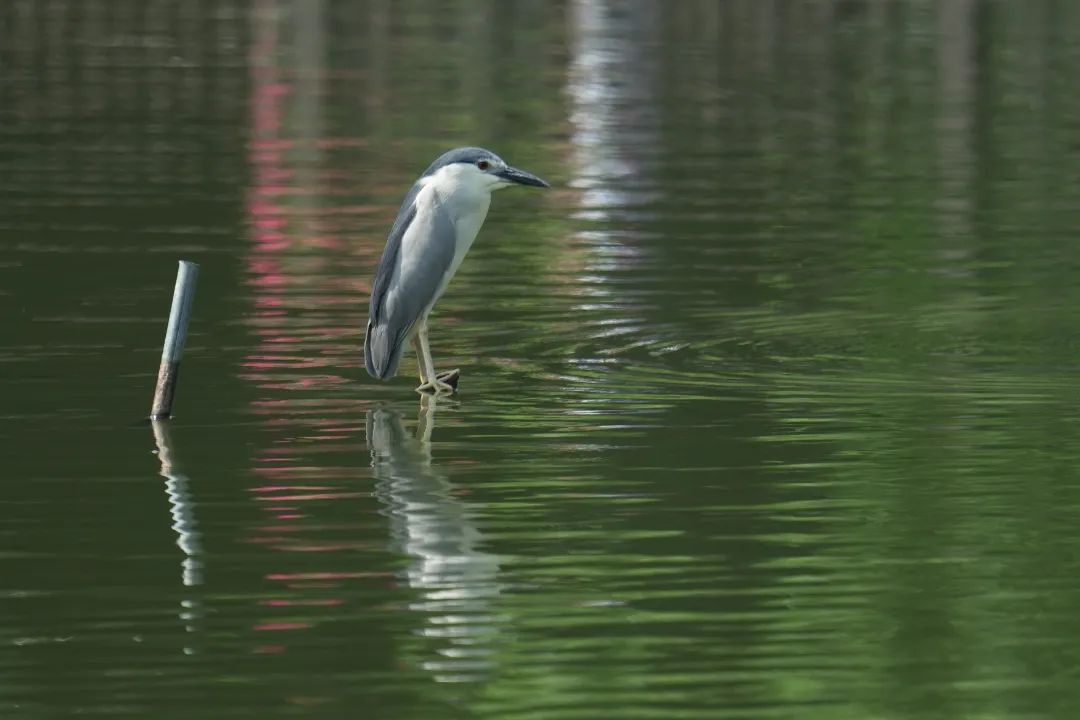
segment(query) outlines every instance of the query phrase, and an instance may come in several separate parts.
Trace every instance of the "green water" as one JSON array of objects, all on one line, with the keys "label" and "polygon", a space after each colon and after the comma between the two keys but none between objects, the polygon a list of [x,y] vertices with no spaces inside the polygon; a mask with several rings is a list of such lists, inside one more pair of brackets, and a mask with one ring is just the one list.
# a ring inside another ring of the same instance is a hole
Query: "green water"
[{"label": "green water", "polygon": [[[264,0],[208,2],[5,0],[0,7],[0,710],[2,718],[737,718],[1075,718],[1080,697],[1080,245],[1079,5],[1063,2],[769,2]],[[482,144],[553,183],[551,192],[501,191],[478,241],[432,319],[436,365],[463,370],[459,395],[421,402],[411,358],[393,383],[374,383],[363,370],[362,335],[371,276],[402,194],[433,156],[458,144]],[[174,420],[156,432],[145,424],[177,259],[202,265]]]}]

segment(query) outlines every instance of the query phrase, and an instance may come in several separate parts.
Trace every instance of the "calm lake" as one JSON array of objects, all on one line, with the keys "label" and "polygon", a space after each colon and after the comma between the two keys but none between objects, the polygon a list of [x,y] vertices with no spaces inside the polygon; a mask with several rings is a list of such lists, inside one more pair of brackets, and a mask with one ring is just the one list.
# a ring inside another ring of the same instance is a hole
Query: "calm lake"
[{"label": "calm lake", "polygon": [[[1080,3],[1058,1],[542,0],[2,0],[0,29],[0,718],[635,719],[1075,719],[1080,689]],[[403,194],[433,158],[456,145],[481,145],[550,181],[554,189],[498,192],[480,237],[431,319],[436,365],[463,370],[458,395],[421,399],[411,353],[394,382],[377,383],[364,372],[362,342],[372,275]],[[152,429],[146,422],[178,259],[202,266],[174,420]]]}]

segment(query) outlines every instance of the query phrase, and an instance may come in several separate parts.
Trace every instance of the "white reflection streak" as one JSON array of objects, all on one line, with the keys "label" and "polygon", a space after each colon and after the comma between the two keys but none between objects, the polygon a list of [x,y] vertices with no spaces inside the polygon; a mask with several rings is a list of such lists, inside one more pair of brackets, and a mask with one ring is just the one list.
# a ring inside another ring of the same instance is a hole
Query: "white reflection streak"
[{"label": "white reflection streak", "polygon": [[573,109],[571,114],[574,176],[571,185],[583,189],[579,218],[601,220],[627,215],[630,208],[643,205],[655,197],[655,193],[645,190],[644,161],[656,154],[658,117],[651,89],[653,69],[642,44],[643,34],[656,25],[656,3],[637,0],[616,3],[609,0],[575,0],[572,7],[574,26],[571,67],[567,87]]},{"label": "white reflection streak", "polygon": [[645,234],[631,223],[651,216],[650,206],[660,197],[648,165],[658,157],[660,120],[655,95],[655,34],[662,5],[651,0],[573,0],[571,58],[566,90],[572,107],[571,164],[574,173],[570,185],[581,190],[578,219],[597,222],[576,236],[586,250],[575,280],[576,288],[591,301],[574,307],[578,312],[600,305],[610,306],[609,319],[630,328],[640,323],[630,310],[631,295],[624,288],[617,292],[612,284],[611,271],[645,261],[641,240]]},{"label": "white reflection streak", "polygon": [[975,86],[977,69],[975,65],[975,15],[977,8],[975,0],[943,0],[938,9],[938,54],[940,105],[938,121],[939,162],[941,173],[941,193],[938,201],[945,244],[942,254],[946,270],[954,274],[969,274],[962,264],[971,254],[970,246],[972,201],[971,192],[975,169],[975,154],[972,137],[974,121]]},{"label": "white reflection streak", "polygon": [[[201,555],[202,549],[193,508],[194,504],[189,488],[189,478],[175,470],[172,442],[167,422],[154,419],[151,421],[160,464],[160,474],[165,480],[165,489],[170,505],[170,512],[173,522],[171,527],[177,534],[177,545],[183,552],[185,556],[181,563],[181,580],[184,587],[196,587],[202,585],[203,580]],[[196,622],[203,614],[200,601],[192,597],[181,601],[179,616],[188,632],[195,632],[198,628]],[[186,654],[192,654],[196,651],[191,646],[183,648]]]},{"label": "white reflection streak", "polygon": [[422,599],[409,607],[425,617],[421,635],[443,641],[436,658],[424,659],[420,664],[440,682],[472,682],[491,666],[489,645],[496,631],[496,620],[492,615],[491,604],[499,594],[497,557],[479,550],[483,538],[469,517],[467,506],[454,497],[451,482],[431,464],[431,440],[437,399],[424,396],[421,405],[416,437],[405,431],[399,412],[382,408],[369,411],[367,418],[367,437],[376,481],[376,494],[389,513],[394,549],[413,558],[404,575],[410,587],[420,592]]}]

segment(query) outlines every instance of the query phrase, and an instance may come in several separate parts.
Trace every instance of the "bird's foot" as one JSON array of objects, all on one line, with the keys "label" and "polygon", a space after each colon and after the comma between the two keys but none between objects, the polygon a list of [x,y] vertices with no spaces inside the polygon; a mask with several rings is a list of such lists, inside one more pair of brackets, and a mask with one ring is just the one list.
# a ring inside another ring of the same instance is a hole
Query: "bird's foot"
[{"label": "bird's foot", "polygon": [[437,380],[447,384],[456,392],[461,373],[460,369],[452,369],[454,370],[445,371],[437,374]]},{"label": "bird's foot", "polygon": [[420,393],[435,395],[450,394],[454,393],[454,388],[449,384],[436,379],[427,382],[417,387],[416,391]]},{"label": "bird's foot", "polygon": [[451,394],[456,391],[460,375],[460,369],[456,369],[436,374],[435,380],[430,380],[416,388],[416,392],[435,394]]}]

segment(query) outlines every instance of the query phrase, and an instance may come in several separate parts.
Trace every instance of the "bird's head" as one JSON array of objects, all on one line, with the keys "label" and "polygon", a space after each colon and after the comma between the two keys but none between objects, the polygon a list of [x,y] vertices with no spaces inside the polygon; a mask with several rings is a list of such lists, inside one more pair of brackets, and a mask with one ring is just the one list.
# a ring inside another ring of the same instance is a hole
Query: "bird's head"
[{"label": "bird's head", "polygon": [[455,182],[489,192],[513,185],[521,185],[548,188],[549,184],[537,176],[509,165],[496,154],[483,148],[471,147],[464,147],[449,151],[438,158],[425,172],[423,178],[451,175]]}]

